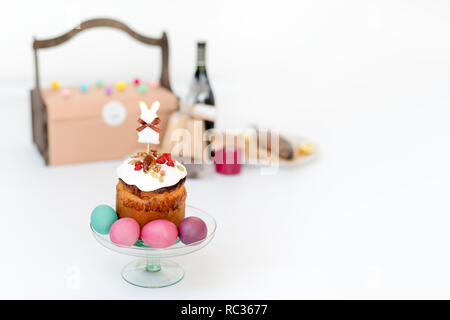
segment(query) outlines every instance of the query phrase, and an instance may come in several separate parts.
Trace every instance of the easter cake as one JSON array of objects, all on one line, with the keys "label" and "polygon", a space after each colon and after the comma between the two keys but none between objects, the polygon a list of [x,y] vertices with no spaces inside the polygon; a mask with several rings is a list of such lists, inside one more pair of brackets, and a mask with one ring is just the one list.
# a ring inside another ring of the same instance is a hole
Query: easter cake
[{"label": "easter cake", "polygon": [[116,188],[117,192],[116,201],[116,212],[120,218],[127,217],[135,219],[141,227],[153,220],[160,219],[166,219],[177,225],[184,219],[185,211],[186,190],[184,185],[186,176],[186,170],[184,166],[175,160],[167,153],[159,155],[155,150],[151,150],[149,153],[141,152],[125,160],[117,169],[117,175],[119,179]]},{"label": "easter cake", "polygon": [[161,130],[158,126],[160,120],[157,114],[159,107],[159,102],[154,102],[149,108],[142,100],[139,104],[141,112],[137,128],[138,142],[147,144],[147,152],[139,152],[125,160],[117,169],[117,175],[119,180],[117,184],[116,211],[119,218],[129,217],[135,219],[141,227],[151,221],[158,219],[166,219],[178,226],[185,215],[185,208],[186,190],[184,184],[186,176],[186,168],[180,163],[173,159],[169,153],[158,154],[157,150],[150,150],[150,144],[155,145],[159,144],[159,134]]}]

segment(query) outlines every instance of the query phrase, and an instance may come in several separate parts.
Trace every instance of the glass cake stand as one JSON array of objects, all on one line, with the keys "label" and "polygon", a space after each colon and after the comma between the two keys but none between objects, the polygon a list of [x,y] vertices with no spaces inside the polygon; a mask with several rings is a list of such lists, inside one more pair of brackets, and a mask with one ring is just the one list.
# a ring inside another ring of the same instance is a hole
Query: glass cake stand
[{"label": "glass cake stand", "polygon": [[205,246],[213,239],[216,229],[216,222],[211,215],[200,209],[187,205],[186,208],[186,217],[193,216],[200,218],[206,223],[208,232],[206,238],[200,241],[186,245],[177,239],[175,243],[169,247],[165,248],[153,248],[146,245],[140,239],[136,244],[129,246],[116,244],[111,241],[109,235],[103,235],[97,232],[91,227],[94,237],[100,244],[109,249],[122,254],[131,256],[140,257],[140,259],[135,260],[126,265],[122,270],[122,276],[125,281],[136,286],[147,288],[157,288],[169,286],[179,282],[184,277],[184,271],[181,266],[172,261],[162,260],[163,258],[174,257],[188,254],[199,250]]}]

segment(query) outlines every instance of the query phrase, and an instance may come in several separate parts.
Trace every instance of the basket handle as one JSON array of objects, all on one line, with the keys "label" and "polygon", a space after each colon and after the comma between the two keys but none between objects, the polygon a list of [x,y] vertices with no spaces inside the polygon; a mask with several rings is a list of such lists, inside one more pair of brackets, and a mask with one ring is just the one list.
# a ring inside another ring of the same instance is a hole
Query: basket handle
[{"label": "basket handle", "polygon": [[35,66],[35,80],[36,88],[40,87],[39,76],[38,56],[37,53],[39,49],[42,49],[57,46],[69,40],[77,34],[88,29],[100,27],[108,27],[118,29],[123,31],[130,35],[130,36],[143,43],[154,46],[158,46],[161,48],[162,56],[162,65],[160,81],[161,86],[171,90],[169,78],[168,61],[168,42],[167,35],[164,31],[161,38],[153,38],[142,35],[133,30],[123,23],[114,19],[102,18],[86,20],[68,32],[53,38],[42,40],[34,39],[33,43]]}]

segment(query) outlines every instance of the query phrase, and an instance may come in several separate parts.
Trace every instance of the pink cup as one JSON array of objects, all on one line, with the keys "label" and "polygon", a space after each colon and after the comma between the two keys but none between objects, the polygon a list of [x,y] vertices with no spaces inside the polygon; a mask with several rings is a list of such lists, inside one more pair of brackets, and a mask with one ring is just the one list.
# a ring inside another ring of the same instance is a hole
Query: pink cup
[{"label": "pink cup", "polygon": [[219,150],[215,151],[214,158],[215,168],[218,173],[227,175],[231,175],[240,173],[241,169],[241,149],[238,148],[234,149],[230,149],[224,148]]}]

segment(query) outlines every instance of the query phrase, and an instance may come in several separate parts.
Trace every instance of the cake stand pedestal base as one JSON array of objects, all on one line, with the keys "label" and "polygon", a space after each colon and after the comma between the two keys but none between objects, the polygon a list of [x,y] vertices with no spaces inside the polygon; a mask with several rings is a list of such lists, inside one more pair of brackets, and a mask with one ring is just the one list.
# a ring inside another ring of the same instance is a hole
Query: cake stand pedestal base
[{"label": "cake stand pedestal base", "polygon": [[184,271],[177,263],[170,261],[162,261],[158,258],[146,258],[135,260],[125,266],[122,271],[122,276],[125,281],[136,286],[146,288],[157,288],[166,287],[177,283],[184,277]]}]

